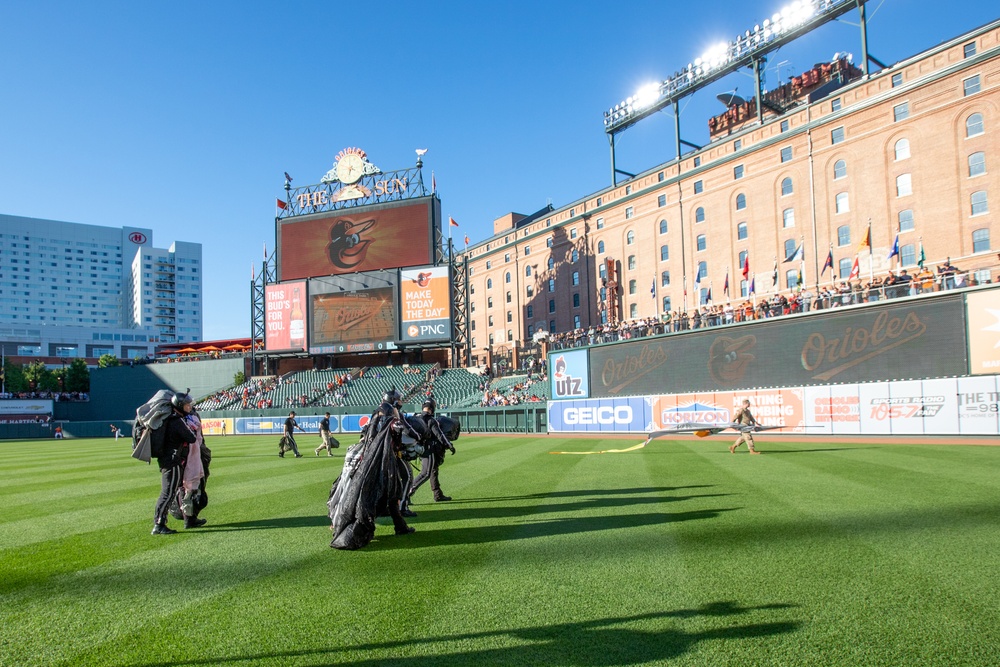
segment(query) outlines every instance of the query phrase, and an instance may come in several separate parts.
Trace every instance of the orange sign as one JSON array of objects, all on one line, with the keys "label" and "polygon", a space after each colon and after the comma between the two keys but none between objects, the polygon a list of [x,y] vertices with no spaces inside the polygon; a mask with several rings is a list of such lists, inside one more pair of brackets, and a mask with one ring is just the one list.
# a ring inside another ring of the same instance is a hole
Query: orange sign
[{"label": "orange sign", "polygon": [[401,270],[400,295],[402,341],[450,340],[450,283],[448,266]]}]

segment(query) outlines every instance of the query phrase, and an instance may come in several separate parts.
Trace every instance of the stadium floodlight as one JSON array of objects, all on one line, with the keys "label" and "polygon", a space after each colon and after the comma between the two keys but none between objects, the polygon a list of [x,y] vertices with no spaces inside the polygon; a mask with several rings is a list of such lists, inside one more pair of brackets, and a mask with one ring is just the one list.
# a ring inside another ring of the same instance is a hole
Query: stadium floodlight
[{"label": "stadium floodlight", "polygon": [[635,95],[627,98],[604,113],[605,132],[613,135],[698,89],[742,67],[755,67],[765,54],[833,19],[854,9],[862,9],[867,0],[795,0],[731,41],[719,43],[706,50],[704,54],[670,77],[657,84],[646,85]]}]

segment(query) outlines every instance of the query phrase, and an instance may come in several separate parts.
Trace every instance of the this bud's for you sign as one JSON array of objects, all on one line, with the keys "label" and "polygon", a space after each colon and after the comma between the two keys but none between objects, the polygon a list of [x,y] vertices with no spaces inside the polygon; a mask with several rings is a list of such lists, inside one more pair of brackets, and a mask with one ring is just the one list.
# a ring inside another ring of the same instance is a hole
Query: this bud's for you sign
[{"label": "this bud's for you sign", "polygon": [[265,347],[266,351],[305,350],[308,342],[306,339],[308,306],[305,280],[265,286]]}]

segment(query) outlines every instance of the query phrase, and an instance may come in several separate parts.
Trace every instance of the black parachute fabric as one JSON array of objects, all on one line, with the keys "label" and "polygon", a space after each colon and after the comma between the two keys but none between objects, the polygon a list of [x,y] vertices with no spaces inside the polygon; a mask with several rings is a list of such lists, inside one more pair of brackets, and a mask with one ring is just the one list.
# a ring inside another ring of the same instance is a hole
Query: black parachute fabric
[{"label": "black parachute fabric", "polygon": [[461,424],[459,420],[446,416],[440,416],[436,418],[443,434],[453,443],[458,440],[461,430]]},{"label": "black parachute fabric", "polygon": [[398,502],[402,497],[403,481],[406,477],[405,464],[397,455],[399,435],[390,423],[348,451],[343,472],[333,486],[328,504],[333,533],[332,548],[353,550],[364,548],[374,537],[376,516],[388,514],[388,504]]}]

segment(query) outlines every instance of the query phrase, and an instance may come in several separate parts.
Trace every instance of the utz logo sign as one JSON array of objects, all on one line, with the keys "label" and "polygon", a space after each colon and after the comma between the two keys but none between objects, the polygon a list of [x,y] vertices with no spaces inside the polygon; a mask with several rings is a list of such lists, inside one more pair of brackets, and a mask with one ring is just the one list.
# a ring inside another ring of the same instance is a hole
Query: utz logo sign
[{"label": "utz logo sign", "polygon": [[583,350],[563,352],[550,356],[551,382],[552,395],[554,399],[576,399],[589,397],[589,372],[587,351]]},{"label": "utz logo sign", "polygon": [[694,402],[686,405],[662,409],[660,416],[661,423],[664,427],[686,423],[712,425],[731,423],[730,410],[720,406]]}]

